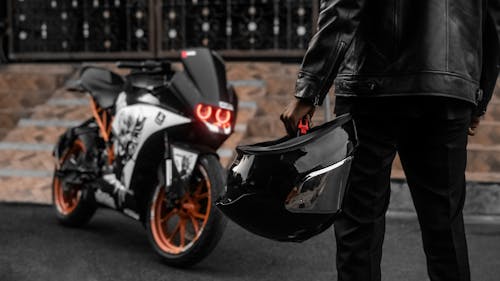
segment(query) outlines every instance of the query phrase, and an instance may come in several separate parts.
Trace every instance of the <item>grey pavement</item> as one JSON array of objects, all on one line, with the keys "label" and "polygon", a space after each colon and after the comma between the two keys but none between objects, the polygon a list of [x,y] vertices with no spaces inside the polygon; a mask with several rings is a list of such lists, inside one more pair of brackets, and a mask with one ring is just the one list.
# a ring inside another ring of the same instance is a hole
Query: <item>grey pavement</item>
[{"label": "grey pavement", "polygon": [[[88,226],[80,229],[73,229],[60,226],[56,221],[51,207],[39,205],[13,204],[0,203],[0,281],[48,280],[73,280],[77,281],[124,280],[184,281],[207,280],[301,280],[336,280],[334,265],[335,246],[332,229],[302,244],[276,242],[257,237],[230,223],[219,245],[209,257],[193,268],[181,270],[169,267],[161,263],[148,244],[146,233],[140,224],[111,210],[99,210]],[[393,280],[420,281],[427,280],[424,256],[421,247],[419,228],[413,216],[397,218],[392,216],[388,219],[383,261],[383,280]],[[484,281],[500,280],[500,224],[484,224],[476,222],[467,226],[473,280]]]}]

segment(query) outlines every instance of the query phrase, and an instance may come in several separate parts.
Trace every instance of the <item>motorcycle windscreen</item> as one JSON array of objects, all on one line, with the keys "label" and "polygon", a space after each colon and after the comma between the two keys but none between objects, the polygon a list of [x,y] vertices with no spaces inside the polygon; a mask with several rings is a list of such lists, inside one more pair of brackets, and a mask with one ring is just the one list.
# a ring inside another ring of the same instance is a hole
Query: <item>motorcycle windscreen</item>
[{"label": "motorcycle windscreen", "polygon": [[204,48],[196,48],[185,51],[182,60],[185,72],[201,96],[199,98],[195,103],[203,103],[215,106],[219,106],[220,101],[230,103],[234,102],[230,98],[227,89],[226,72],[224,64],[221,58],[208,49]]}]

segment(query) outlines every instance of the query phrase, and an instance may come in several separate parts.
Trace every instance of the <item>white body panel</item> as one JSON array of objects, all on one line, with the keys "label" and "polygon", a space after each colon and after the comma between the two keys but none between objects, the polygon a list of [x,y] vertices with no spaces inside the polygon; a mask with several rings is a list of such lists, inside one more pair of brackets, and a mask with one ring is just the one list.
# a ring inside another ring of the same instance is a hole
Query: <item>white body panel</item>
[{"label": "white body panel", "polygon": [[145,141],[154,133],[176,125],[191,123],[192,120],[183,116],[171,112],[153,105],[143,104],[137,104],[129,106],[123,107],[117,112],[112,125],[113,135],[115,136],[114,141],[115,155],[121,157],[123,166],[122,177],[121,181],[127,189],[129,189],[133,171],[134,171],[135,161]]}]

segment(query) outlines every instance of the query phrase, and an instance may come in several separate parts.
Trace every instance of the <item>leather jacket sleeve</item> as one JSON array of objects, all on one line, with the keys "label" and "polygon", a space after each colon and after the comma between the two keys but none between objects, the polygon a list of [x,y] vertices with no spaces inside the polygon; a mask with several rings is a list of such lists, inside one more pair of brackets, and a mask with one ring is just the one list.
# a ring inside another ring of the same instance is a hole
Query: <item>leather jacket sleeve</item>
[{"label": "leather jacket sleeve", "polygon": [[499,42],[500,34],[500,3],[497,1],[489,1],[489,6],[487,12],[487,17],[485,23],[483,38],[483,63],[480,84],[481,89],[483,93],[483,97],[479,102],[476,109],[475,115],[480,116],[485,114],[487,106],[492,96],[500,69],[500,40]]},{"label": "leather jacket sleeve", "polygon": [[310,43],[303,60],[296,83],[296,89],[295,97],[304,100],[308,101],[315,105],[321,105],[330,88],[344,58],[345,53],[353,38],[358,28],[361,12],[366,0],[321,0],[320,13],[318,21],[318,28]]},{"label": "leather jacket sleeve", "polygon": [[500,1],[494,0],[489,0],[488,5],[488,11],[495,25],[497,33],[498,38],[500,39]]}]

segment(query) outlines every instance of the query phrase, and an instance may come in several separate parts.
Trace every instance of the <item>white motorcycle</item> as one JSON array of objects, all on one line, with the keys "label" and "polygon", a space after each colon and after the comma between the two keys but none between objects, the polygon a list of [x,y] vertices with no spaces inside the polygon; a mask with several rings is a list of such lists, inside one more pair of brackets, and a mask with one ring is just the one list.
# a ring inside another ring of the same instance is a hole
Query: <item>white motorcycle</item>
[{"label": "white motorcycle", "polygon": [[89,67],[82,69],[79,79],[69,89],[89,93],[93,117],[62,135],[53,153],[57,161],[53,181],[53,199],[56,215],[62,224],[70,226],[82,226],[90,220],[98,206],[105,206],[119,211],[145,225],[152,247],[169,265],[183,267],[192,265],[200,261],[212,251],[222,235],[227,221],[215,206],[216,196],[222,191],[224,184],[223,172],[216,151],[234,130],[237,100],[234,90],[227,86],[224,62],[215,52],[202,48],[181,51],[182,71],[173,70],[170,63],[154,61],[117,63],[118,67],[131,69],[131,73],[123,77],[103,68]]}]

